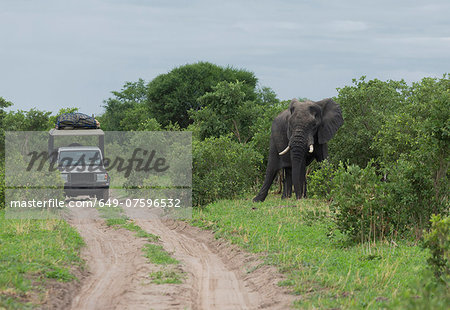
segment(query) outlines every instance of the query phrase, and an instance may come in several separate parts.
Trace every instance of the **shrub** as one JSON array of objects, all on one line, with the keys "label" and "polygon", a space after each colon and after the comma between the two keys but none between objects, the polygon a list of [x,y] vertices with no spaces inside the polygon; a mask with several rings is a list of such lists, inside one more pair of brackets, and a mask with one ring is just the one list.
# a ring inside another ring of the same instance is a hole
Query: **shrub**
[{"label": "shrub", "polygon": [[424,246],[430,250],[432,256],[427,260],[436,278],[444,283],[448,283],[450,279],[450,216],[443,217],[440,215],[434,215],[431,219],[431,228],[429,232],[424,234]]},{"label": "shrub", "polygon": [[443,206],[447,205],[450,192],[448,181],[448,171],[450,159],[450,80],[447,75],[441,79],[425,78],[419,83],[414,83],[410,89],[410,94],[405,103],[388,116],[384,124],[377,134],[373,147],[379,150],[381,154],[379,160],[387,167],[394,168],[389,174],[391,178],[395,179],[398,172],[397,166],[402,167],[402,175],[408,181],[403,184],[409,192],[403,193],[407,195],[397,195],[397,199],[404,199],[414,200],[417,205],[417,209],[425,211],[422,215],[416,218],[424,225],[428,224],[431,213],[440,213],[444,210]]},{"label": "shrub", "polygon": [[361,167],[365,167],[370,160],[380,157],[380,148],[373,148],[374,138],[382,127],[387,122],[387,117],[395,113],[404,103],[408,88],[407,84],[403,81],[381,81],[377,79],[366,81],[365,77],[361,77],[359,80],[353,79],[353,86],[348,86],[338,89],[339,93],[335,99],[342,109],[344,123],[334,138],[329,143],[330,160],[334,163],[341,161],[349,161],[350,164],[355,164]]},{"label": "shrub", "polygon": [[[331,205],[335,212],[335,218],[338,228],[352,239],[364,242],[372,239],[391,237],[389,238],[414,236],[417,241],[422,235],[422,230],[428,226],[428,220],[433,213],[447,213],[448,209],[443,201],[435,199],[432,179],[428,177],[429,173],[426,165],[401,159],[394,165],[390,167],[377,169],[372,161],[363,169],[356,165],[345,166],[341,163],[336,172],[326,170],[314,172],[311,178],[315,181],[310,183],[311,190],[323,195],[327,193],[324,189],[332,188],[330,196],[333,201]],[[326,185],[327,172],[334,176],[330,185]]]},{"label": "shrub", "polygon": [[415,235],[416,239],[421,237],[423,229],[427,227],[429,223],[429,219],[433,213],[439,213],[444,211],[444,204],[434,196],[433,183],[429,170],[426,164],[422,162],[409,159],[405,159],[402,157],[395,163],[385,169],[386,183],[385,181],[386,199],[387,208],[390,210],[390,218],[391,224],[395,233],[402,234],[410,233]]},{"label": "shrub", "polygon": [[334,177],[332,194],[333,200],[331,208],[334,212],[337,226],[342,232],[346,234],[353,240],[368,241],[378,238],[383,238],[389,231],[389,217],[385,207],[384,184],[380,182],[372,161],[363,169],[356,165],[351,165],[346,167],[341,163]]},{"label": "shrub", "polygon": [[209,138],[202,141],[193,141],[193,205],[203,205],[218,199],[227,198],[233,198],[251,189],[255,184],[257,178],[259,165],[262,160],[262,156],[247,144],[243,144],[233,141],[230,135],[217,138]]},{"label": "shrub", "polygon": [[[409,86],[403,81],[390,81],[384,82],[377,80],[367,81],[363,78],[359,81],[354,81],[355,86],[342,87],[336,100],[341,106],[345,122],[334,139],[330,140],[330,159],[333,163],[344,161],[364,167],[350,166],[346,169],[341,167],[334,182],[338,189],[332,194],[337,212],[336,220],[344,231],[363,240],[372,237],[381,236],[404,237],[412,232],[418,240],[421,236],[422,232],[429,224],[429,219],[432,214],[448,214],[448,200],[450,189],[448,178],[450,157],[450,80],[447,73],[442,79],[426,78]],[[354,218],[358,224],[350,222]]]},{"label": "shrub", "polygon": [[311,173],[308,176],[308,185],[307,189],[308,191],[308,196],[312,198],[321,198],[330,199],[330,196],[333,184],[333,179],[336,172],[336,168],[327,160],[318,163],[314,163]]}]

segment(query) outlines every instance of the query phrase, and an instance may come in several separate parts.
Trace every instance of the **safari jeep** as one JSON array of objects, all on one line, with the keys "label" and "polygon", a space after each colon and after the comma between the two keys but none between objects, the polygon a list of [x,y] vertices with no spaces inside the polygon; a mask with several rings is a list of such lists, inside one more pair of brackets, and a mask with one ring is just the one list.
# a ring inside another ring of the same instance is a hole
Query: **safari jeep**
[{"label": "safari jeep", "polygon": [[[49,154],[53,154],[52,160],[56,162],[58,168],[64,181],[64,192],[68,197],[85,196],[95,197],[106,200],[109,199],[110,178],[104,166],[104,133],[101,129],[81,130],[58,130],[52,129],[49,133]],[[74,137],[85,136],[93,136],[98,137],[99,146],[84,146],[77,143],[73,143],[66,146],[61,146],[55,149],[54,146],[56,136],[65,141],[70,141],[70,136]]]},{"label": "safari jeep", "polygon": [[77,196],[84,195],[95,196],[99,199],[107,200],[109,197],[109,191],[110,179],[108,174],[103,165],[103,160],[101,152],[98,147],[88,146],[70,146],[68,147],[62,147],[58,148],[58,154],[57,158],[59,170],[64,181],[64,190],[67,196]]}]

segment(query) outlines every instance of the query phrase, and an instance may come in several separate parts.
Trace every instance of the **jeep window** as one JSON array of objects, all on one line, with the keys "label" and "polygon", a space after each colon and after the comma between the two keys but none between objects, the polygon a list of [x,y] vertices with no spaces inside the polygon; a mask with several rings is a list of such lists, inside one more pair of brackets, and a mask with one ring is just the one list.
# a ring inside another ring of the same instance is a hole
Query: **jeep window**
[{"label": "jeep window", "polygon": [[86,150],[88,151],[82,150],[84,151],[61,151],[59,155],[59,159],[58,160],[59,166],[99,166],[102,164],[100,152],[95,150]]}]

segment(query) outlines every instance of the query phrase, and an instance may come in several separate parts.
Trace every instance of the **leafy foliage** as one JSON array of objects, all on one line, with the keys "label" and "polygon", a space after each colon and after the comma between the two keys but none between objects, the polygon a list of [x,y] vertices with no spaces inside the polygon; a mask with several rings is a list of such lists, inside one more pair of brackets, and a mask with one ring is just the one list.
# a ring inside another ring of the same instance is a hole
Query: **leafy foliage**
[{"label": "leafy foliage", "polygon": [[255,134],[252,130],[252,122],[262,116],[265,102],[257,101],[245,101],[245,94],[244,90],[245,86],[241,81],[234,82],[220,82],[213,88],[213,92],[209,92],[202,96],[198,100],[202,107],[199,111],[190,110],[190,115],[199,128],[198,129],[199,138],[203,140],[208,137],[216,137],[233,133],[238,142],[246,142]]},{"label": "leafy foliage", "polygon": [[1,159],[0,168],[0,210],[4,208],[5,207],[4,202],[5,204],[5,175],[3,158]]},{"label": "leafy foliage", "polygon": [[204,205],[215,200],[225,198],[232,198],[237,196],[252,188],[258,174],[258,167],[263,157],[247,144],[241,144],[232,140],[231,136],[222,136],[218,138],[208,138],[203,141],[193,141],[193,201],[194,205]]},{"label": "leafy foliage", "polygon": [[4,108],[6,108],[13,105],[12,104],[12,103],[8,101],[7,101],[2,97],[0,97],[0,154],[1,164],[3,161],[4,151],[4,135],[5,129],[4,118],[6,113],[4,110]]},{"label": "leafy foliage", "polygon": [[444,217],[436,215],[431,218],[431,228],[429,232],[424,235],[424,246],[431,251],[431,256],[428,261],[433,270],[434,276],[443,283],[449,283],[450,277],[450,216]]},{"label": "leafy foliage", "polygon": [[51,112],[45,111],[41,111],[33,108],[28,111],[19,110],[15,111],[10,111],[5,114],[3,121],[3,125],[5,130],[14,131],[37,131],[48,130]]},{"label": "leafy foliage", "polygon": [[[380,161],[387,166],[395,166],[407,161],[411,167],[409,181],[418,198],[416,202],[425,208],[429,203],[433,203],[433,212],[437,213],[448,200],[449,193],[448,172],[450,157],[450,80],[447,74],[441,79],[425,78],[419,83],[414,83],[411,88],[406,103],[394,114],[390,116],[377,134],[374,146],[381,151]],[[395,178],[395,173],[389,174]]]},{"label": "leafy foliage", "polygon": [[263,107],[260,116],[252,121],[252,126],[251,124],[250,131],[254,134],[250,142],[249,142],[254,149],[263,156],[263,160],[261,164],[260,170],[264,173],[267,166],[268,154],[270,139],[272,122],[277,115],[288,107],[290,101],[283,101],[281,102],[275,99],[276,100],[267,102]]},{"label": "leafy foliage", "polygon": [[113,91],[112,93],[115,97],[109,98],[105,101],[105,112],[99,119],[101,126],[104,130],[112,131],[135,130],[149,119],[151,118],[146,102],[147,94],[147,86],[142,78],[135,82],[126,82],[120,91]]},{"label": "leafy foliage", "polygon": [[381,128],[386,121],[386,117],[396,112],[404,103],[408,88],[404,81],[390,81],[384,82],[377,79],[366,81],[363,76],[360,80],[353,80],[353,86],[348,86],[338,89],[339,93],[335,101],[341,106],[344,122],[338,133],[329,143],[330,160],[335,163],[342,161],[347,161],[351,164],[356,164],[364,168],[370,160],[380,157],[380,150],[372,146],[375,138]]},{"label": "leafy foliage", "polygon": [[322,198],[331,199],[330,194],[333,187],[333,181],[335,173],[335,168],[328,159],[324,161],[314,164],[313,168],[311,172],[308,176],[308,196],[314,198]]},{"label": "leafy foliage", "polygon": [[350,235],[364,241],[383,236],[413,235],[417,238],[421,237],[422,230],[428,226],[430,215],[439,213],[448,214],[448,198],[450,193],[448,177],[450,138],[450,81],[448,75],[444,75],[442,79],[425,78],[420,82],[408,86],[403,82],[373,80],[366,82],[363,78],[353,86],[341,89],[337,99],[343,110],[345,122],[334,139],[330,143],[331,161],[336,162],[346,162],[350,164],[346,169],[342,164],[333,182],[337,189],[332,193],[336,209],[338,226]]},{"label": "leafy foliage", "polygon": [[363,169],[356,165],[351,165],[347,167],[341,164],[333,179],[334,185],[332,192],[333,202],[331,206],[335,214],[336,223],[338,228],[352,239],[364,242],[384,236],[389,232],[389,220],[388,211],[385,207],[383,188],[383,184],[379,182],[375,167],[374,168],[371,162]]},{"label": "leafy foliage", "polygon": [[253,73],[243,70],[236,69],[229,67],[225,68],[206,62],[199,62],[178,67],[166,74],[161,74],[151,81],[147,86],[148,91],[147,96],[147,100],[151,115],[160,123],[165,126],[171,122],[180,124],[181,128],[186,128],[190,122],[188,111],[190,110],[199,111],[203,106],[198,99],[209,92],[213,92],[213,87],[222,81],[231,82],[241,81],[242,85],[242,90],[244,94],[244,101],[249,100],[254,100],[256,97],[255,89],[257,80]]}]

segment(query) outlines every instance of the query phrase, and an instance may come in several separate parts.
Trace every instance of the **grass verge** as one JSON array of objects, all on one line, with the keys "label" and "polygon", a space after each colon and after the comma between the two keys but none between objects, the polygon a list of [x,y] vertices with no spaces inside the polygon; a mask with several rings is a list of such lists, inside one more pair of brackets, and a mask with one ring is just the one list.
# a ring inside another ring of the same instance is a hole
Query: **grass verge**
[{"label": "grass verge", "polygon": [[53,280],[64,282],[72,281],[76,278],[71,272],[72,266],[82,266],[83,263],[79,255],[80,249],[84,243],[77,231],[64,221],[55,219],[43,220],[5,219],[5,210],[0,210],[0,309],[23,309],[32,308],[43,303],[45,299],[48,283]]},{"label": "grass verge", "polygon": [[192,224],[201,227],[215,231],[216,237],[223,237],[251,252],[262,253],[266,263],[277,266],[286,276],[286,280],[278,285],[291,287],[294,293],[299,296],[294,306],[303,309],[319,308],[324,309],[332,308],[359,309],[381,309],[389,307],[393,301],[418,279],[425,268],[427,254],[420,247],[404,242],[382,242],[358,245],[349,245],[344,242],[345,238],[335,229],[327,205],[317,200],[282,200],[270,197],[263,203],[254,204],[249,200],[220,201],[209,205],[202,209],[194,209]]}]

